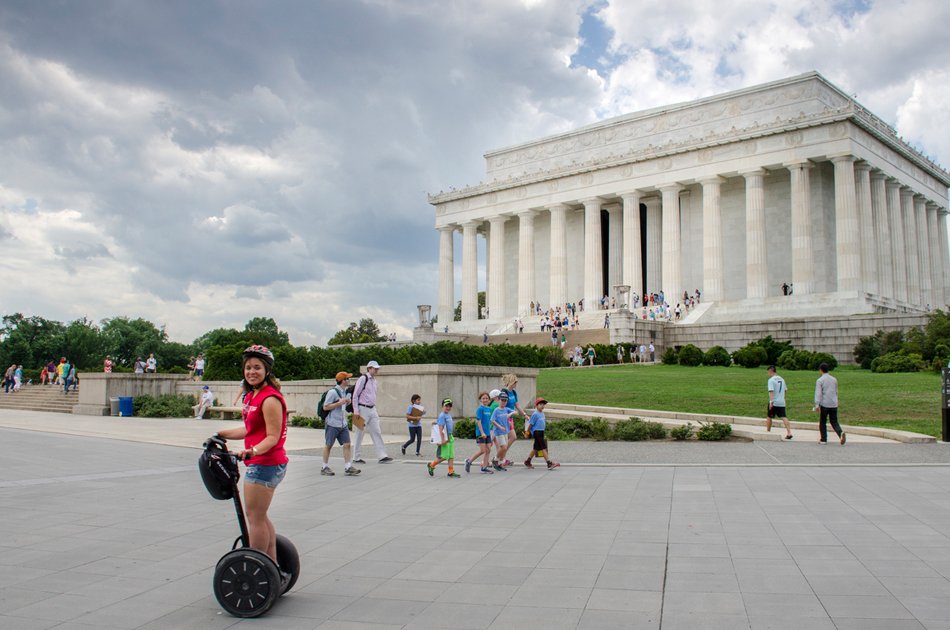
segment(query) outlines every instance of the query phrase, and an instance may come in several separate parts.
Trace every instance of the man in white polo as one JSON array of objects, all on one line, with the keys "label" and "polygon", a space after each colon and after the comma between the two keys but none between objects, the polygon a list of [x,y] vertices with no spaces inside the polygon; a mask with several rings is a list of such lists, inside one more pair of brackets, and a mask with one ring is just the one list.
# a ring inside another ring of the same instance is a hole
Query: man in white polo
[{"label": "man in white polo", "polygon": [[354,418],[359,415],[364,421],[366,425],[362,428],[358,428],[358,424],[354,419],[355,436],[354,463],[365,463],[361,456],[361,449],[364,433],[368,432],[375,447],[379,463],[387,463],[393,460],[387,455],[381,433],[380,420],[376,407],[377,399],[377,384],[376,375],[381,367],[374,359],[367,364],[366,373],[359,378],[354,388],[353,395]]}]

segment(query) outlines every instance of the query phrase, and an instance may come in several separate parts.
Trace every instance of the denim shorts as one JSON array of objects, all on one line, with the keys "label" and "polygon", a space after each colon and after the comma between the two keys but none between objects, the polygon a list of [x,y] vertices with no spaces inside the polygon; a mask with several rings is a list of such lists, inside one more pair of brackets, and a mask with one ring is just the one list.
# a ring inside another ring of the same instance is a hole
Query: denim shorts
[{"label": "denim shorts", "polygon": [[339,427],[327,426],[325,429],[325,443],[327,447],[332,447],[335,441],[338,441],[340,445],[345,445],[350,443],[350,439],[349,430],[345,427]]},{"label": "denim shorts", "polygon": [[245,477],[245,482],[264,486],[273,489],[277,487],[283,479],[286,473],[287,468],[287,464],[271,465],[263,465],[251,464],[247,466]]}]

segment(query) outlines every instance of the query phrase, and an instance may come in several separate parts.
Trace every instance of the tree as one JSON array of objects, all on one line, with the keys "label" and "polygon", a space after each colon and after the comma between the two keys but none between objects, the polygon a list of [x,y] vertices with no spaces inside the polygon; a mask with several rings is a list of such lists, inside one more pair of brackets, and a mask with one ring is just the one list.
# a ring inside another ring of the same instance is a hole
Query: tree
[{"label": "tree", "polygon": [[[486,292],[482,291],[477,293],[477,299],[478,303],[476,313],[477,311],[477,318],[482,319],[483,308],[486,304]],[[462,302],[460,300],[456,306],[454,312],[454,321],[461,321]]]},{"label": "tree", "polygon": [[30,368],[35,368],[62,354],[62,335],[65,329],[63,323],[36,316],[25,317],[20,313],[3,316],[0,328],[0,363],[4,368],[14,362]]},{"label": "tree", "polygon": [[77,369],[89,369],[98,365],[105,356],[102,352],[103,346],[99,327],[93,322],[84,317],[70,323],[62,334],[61,356],[66,356]]},{"label": "tree", "polygon": [[272,347],[284,346],[289,345],[289,337],[287,333],[281,331],[274,319],[267,317],[255,317],[248,321],[245,327],[245,333],[249,333],[253,338],[255,343]]},{"label": "tree", "polygon": [[339,331],[328,341],[328,345],[358,344],[361,343],[372,343],[386,341],[386,337],[380,333],[378,326],[371,318],[363,318],[357,323],[352,321],[346,329]]},{"label": "tree", "polygon": [[103,320],[101,332],[105,345],[105,354],[110,354],[120,365],[131,366],[137,357],[145,358],[150,353],[158,353],[167,340],[167,335],[163,327],[159,330],[152,322],[139,318],[132,320],[126,317],[117,317]]}]

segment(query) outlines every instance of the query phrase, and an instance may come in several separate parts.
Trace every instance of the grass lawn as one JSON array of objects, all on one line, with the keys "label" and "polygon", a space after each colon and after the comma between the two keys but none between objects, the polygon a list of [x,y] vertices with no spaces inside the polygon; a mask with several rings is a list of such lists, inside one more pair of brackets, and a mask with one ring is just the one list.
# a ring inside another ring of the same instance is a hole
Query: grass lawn
[{"label": "grass lawn", "polygon": [[[766,368],[653,366],[626,365],[597,368],[553,369],[542,370],[538,378],[538,394],[554,402],[661,410],[760,417],[764,418],[768,400]],[[940,375],[933,373],[876,374],[866,370],[842,366],[831,372],[839,381],[839,421],[844,424],[877,426],[911,431],[939,437],[941,428]],[[811,411],[817,371],[783,371],[778,372],[786,380],[788,391],[786,398],[789,418],[794,421],[817,421],[819,415]]]}]

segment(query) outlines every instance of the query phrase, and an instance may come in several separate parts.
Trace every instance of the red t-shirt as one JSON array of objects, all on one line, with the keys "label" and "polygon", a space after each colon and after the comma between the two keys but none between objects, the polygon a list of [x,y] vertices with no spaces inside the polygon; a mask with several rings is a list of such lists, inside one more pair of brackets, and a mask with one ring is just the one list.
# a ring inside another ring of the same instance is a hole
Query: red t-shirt
[{"label": "red t-shirt", "polygon": [[242,414],[246,428],[245,449],[250,449],[267,437],[266,423],[261,409],[265,400],[271,396],[275,397],[280,401],[282,408],[282,425],[280,434],[277,444],[266,452],[250,459],[245,460],[245,464],[268,465],[286,464],[288,459],[284,446],[287,434],[287,417],[285,400],[279,391],[270,385],[265,385],[260,391],[246,393]]}]

